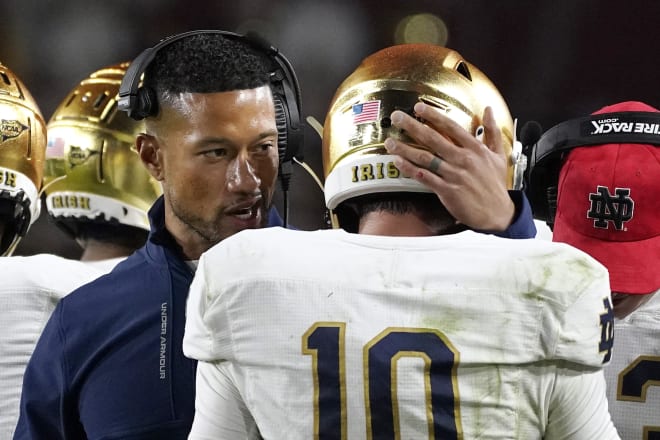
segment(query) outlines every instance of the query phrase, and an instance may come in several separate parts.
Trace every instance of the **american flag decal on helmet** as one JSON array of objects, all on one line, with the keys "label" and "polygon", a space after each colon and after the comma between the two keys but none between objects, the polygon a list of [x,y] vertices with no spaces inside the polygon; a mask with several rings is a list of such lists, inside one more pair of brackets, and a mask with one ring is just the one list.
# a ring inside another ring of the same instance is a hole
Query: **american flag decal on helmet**
[{"label": "american flag decal on helmet", "polygon": [[352,106],[353,122],[356,125],[377,121],[380,110],[380,100],[373,100],[365,102],[356,104]]}]

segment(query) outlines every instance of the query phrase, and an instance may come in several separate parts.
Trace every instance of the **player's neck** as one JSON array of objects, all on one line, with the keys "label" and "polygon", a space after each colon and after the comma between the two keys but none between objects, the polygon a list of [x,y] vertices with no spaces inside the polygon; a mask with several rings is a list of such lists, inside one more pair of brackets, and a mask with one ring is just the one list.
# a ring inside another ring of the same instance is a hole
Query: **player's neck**
[{"label": "player's neck", "polygon": [[133,249],[113,243],[109,243],[90,239],[85,242],[82,256],[80,257],[80,261],[94,261],[117,258],[125,257],[131,254],[135,250]]},{"label": "player's neck", "polygon": [[402,214],[396,214],[383,211],[375,211],[364,215],[360,220],[359,231],[360,234],[389,236],[429,236],[436,235],[435,230],[417,215],[412,213]]}]

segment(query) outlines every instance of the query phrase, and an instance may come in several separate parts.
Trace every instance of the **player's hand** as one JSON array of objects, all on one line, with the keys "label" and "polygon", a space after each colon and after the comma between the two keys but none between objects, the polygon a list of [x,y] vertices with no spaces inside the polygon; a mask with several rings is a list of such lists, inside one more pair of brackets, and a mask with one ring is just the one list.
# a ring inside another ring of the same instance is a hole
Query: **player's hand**
[{"label": "player's hand", "polygon": [[392,138],[386,139],[385,146],[388,152],[396,156],[395,164],[403,174],[416,180],[433,190],[445,207],[456,220],[474,229],[493,231],[505,231],[512,222],[515,214],[515,206],[508,193],[506,185],[507,165],[501,134],[490,107],[486,108],[483,116],[484,138],[482,142],[438,109],[420,102],[414,108],[416,115],[422,119],[423,123],[401,111],[394,111],[391,116],[392,124],[403,130],[418,144],[430,150],[425,150]]}]

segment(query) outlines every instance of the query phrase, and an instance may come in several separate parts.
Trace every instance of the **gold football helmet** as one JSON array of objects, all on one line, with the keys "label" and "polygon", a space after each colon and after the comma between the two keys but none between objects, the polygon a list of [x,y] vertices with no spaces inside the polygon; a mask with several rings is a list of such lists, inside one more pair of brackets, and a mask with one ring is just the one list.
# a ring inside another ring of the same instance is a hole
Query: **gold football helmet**
[{"label": "gold football helmet", "polygon": [[[393,137],[408,142],[413,141],[390,123],[389,115],[398,108],[411,114],[415,103],[420,101],[441,109],[470,133],[476,134],[483,129],[482,118],[486,106],[492,106],[495,119],[501,129],[506,155],[511,156],[514,141],[513,122],[506,103],[492,82],[477,68],[463,59],[460,54],[447,48],[428,44],[405,44],[386,48],[367,57],[336,91],[324,124],[323,135],[323,159],[326,205],[331,211],[346,199],[370,193],[387,192],[431,192],[415,180],[401,176],[383,145],[386,138]],[[510,189],[513,184],[513,162],[511,160],[506,183]]]},{"label": "gold football helmet", "polygon": [[0,63],[0,220],[5,228],[0,235],[0,253],[4,256],[11,254],[20,240],[39,216],[40,207],[39,192],[42,186],[46,140],[46,124],[38,106],[26,87],[13,72]]},{"label": "gold football helmet", "polygon": [[117,108],[117,96],[122,79],[129,62],[103,68],[94,72],[73,89],[57,108],[48,123],[48,146],[46,150],[46,168],[45,183],[46,203],[49,214],[61,228],[75,236],[77,224],[82,221],[111,222],[149,230],[147,211],[162,191],[160,184],[151,176],[141,162],[134,146],[134,140],[137,134],[144,129],[143,123],[132,120]]}]

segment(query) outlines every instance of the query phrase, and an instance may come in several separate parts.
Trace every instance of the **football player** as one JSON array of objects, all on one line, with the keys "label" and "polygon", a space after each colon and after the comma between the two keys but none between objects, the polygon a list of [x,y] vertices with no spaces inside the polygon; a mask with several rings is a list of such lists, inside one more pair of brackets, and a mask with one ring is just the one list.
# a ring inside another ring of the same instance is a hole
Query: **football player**
[{"label": "football player", "polygon": [[4,221],[11,235],[5,236],[3,250],[9,254],[19,237],[23,236],[28,223],[37,219],[43,177],[48,213],[51,219],[81,245],[83,252],[79,262],[49,254],[0,259],[0,277],[3,281],[0,290],[0,326],[3,330],[0,343],[0,438],[11,438],[16,424],[24,369],[45,323],[59,300],[74,289],[109,271],[120,261],[144,243],[149,229],[146,211],[161,191],[157,183],[142,166],[133,146],[134,138],[143,126],[117,110],[117,94],[127,63],[101,68],[78,84],[62,101],[46,126],[25,86],[5,66],[0,66],[2,78],[0,98],[6,140],[0,146],[0,166],[4,176],[15,174],[14,180],[5,180],[1,200],[4,212],[13,214]]},{"label": "football player", "polygon": [[21,80],[7,67],[0,63],[0,255],[5,256],[11,255],[20,240],[38,217],[40,209],[39,194],[42,184],[46,142],[46,124],[37,103]]},{"label": "football player", "polygon": [[[529,193],[536,212],[553,227],[553,240],[570,244],[590,254],[608,269],[613,303],[615,343],[611,362],[605,369],[609,407],[615,425],[623,439],[651,439],[660,437],[660,338],[660,260],[660,198],[656,193],[660,188],[660,114],[658,110],[642,102],[628,101],[606,106],[589,116],[561,123],[544,133],[532,150]],[[556,194],[548,199],[545,194]]]},{"label": "football player", "polygon": [[203,254],[188,299],[184,353],[198,360],[196,410],[190,439],[279,438],[421,438],[618,439],[608,414],[602,366],[609,359],[611,316],[607,271],[597,261],[573,247],[540,240],[510,240],[470,230],[465,222],[457,222],[450,186],[463,185],[467,193],[476,162],[499,180],[480,194],[464,194],[476,204],[470,215],[491,221],[493,230],[507,223],[477,204],[485,196],[504,202],[517,173],[508,157],[512,150],[512,121],[505,102],[488,78],[454,51],[431,45],[401,45],[382,50],[366,58],[337,90],[325,122],[323,141],[326,204],[341,230],[306,232],[277,228],[240,232]]}]

